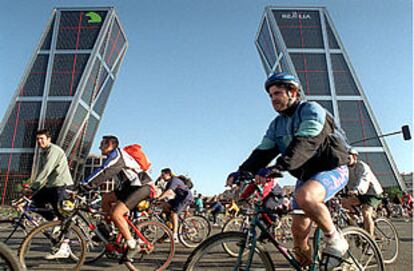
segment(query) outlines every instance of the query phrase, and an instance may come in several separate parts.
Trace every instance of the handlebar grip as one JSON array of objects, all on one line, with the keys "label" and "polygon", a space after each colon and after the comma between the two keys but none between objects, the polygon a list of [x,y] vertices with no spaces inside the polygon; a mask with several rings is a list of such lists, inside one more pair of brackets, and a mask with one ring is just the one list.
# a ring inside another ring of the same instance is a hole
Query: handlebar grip
[{"label": "handlebar grip", "polygon": [[281,171],[277,168],[275,167],[277,166],[275,166],[267,168],[271,171],[266,175],[266,177],[271,178],[278,178],[283,177],[283,175]]}]

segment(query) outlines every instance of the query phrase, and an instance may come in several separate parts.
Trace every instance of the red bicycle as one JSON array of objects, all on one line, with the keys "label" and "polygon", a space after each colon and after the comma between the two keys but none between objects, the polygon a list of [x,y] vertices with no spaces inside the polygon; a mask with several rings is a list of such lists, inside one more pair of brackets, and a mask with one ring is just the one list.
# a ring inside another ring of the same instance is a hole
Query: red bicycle
[{"label": "red bicycle", "polygon": [[[175,253],[175,247],[172,234],[168,227],[156,221],[146,221],[134,223],[126,214],[125,218],[135,239],[140,248],[139,252],[132,261],[124,261],[127,250],[127,246],[122,234],[112,227],[111,235],[102,228],[111,229],[110,225],[105,225],[103,214],[90,208],[85,196],[75,195],[66,205],[73,205],[72,210],[68,210],[64,220],[45,223],[31,231],[24,240],[19,249],[19,261],[29,270],[46,270],[58,265],[64,269],[71,270],[80,270],[87,257],[89,264],[104,256],[108,258],[117,260],[127,266],[129,270],[138,270],[138,268],[148,268],[152,270],[165,270],[171,262]],[[64,246],[67,250],[66,257],[52,259],[45,257],[48,253],[60,250]]]}]

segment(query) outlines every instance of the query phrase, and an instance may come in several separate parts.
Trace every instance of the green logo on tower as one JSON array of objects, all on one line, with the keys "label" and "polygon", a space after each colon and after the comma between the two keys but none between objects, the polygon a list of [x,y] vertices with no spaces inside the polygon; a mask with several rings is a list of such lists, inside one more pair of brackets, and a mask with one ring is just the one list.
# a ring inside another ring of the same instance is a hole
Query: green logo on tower
[{"label": "green logo on tower", "polygon": [[88,23],[101,23],[102,19],[100,15],[98,13],[94,12],[93,13],[92,11],[85,14],[88,18],[89,17]]}]

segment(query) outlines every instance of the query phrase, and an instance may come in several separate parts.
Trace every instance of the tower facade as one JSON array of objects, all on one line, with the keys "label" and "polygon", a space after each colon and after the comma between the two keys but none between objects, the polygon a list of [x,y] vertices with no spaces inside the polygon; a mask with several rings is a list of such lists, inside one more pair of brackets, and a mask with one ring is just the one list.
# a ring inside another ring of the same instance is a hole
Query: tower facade
[{"label": "tower facade", "polygon": [[92,144],[93,139],[103,115],[105,107],[128,45],[125,33],[113,7],[103,7],[101,8],[57,8],[53,10],[45,30],[42,35],[3,119],[0,125],[0,183],[2,203],[14,198],[19,184],[29,178],[36,170],[38,151],[35,142],[35,133],[38,129],[47,128],[52,132],[52,141],[62,147],[67,155],[74,179],[78,177]]},{"label": "tower facade", "polygon": [[318,102],[334,115],[340,125],[346,132],[349,141],[360,153],[360,158],[369,164],[384,187],[398,186],[405,190],[405,185],[401,178],[386,143],[382,138],[358,142],[363,139],[381,135],[379,127],[347,54],[337,32],[334,27],[333,22],[325,8],[291,8],[267,7],[262,18],[256,37],[255,43],[266,74],[276,71],[284,71],[296,75],[300,80],[302,86],[301,90],[306,99]]}]

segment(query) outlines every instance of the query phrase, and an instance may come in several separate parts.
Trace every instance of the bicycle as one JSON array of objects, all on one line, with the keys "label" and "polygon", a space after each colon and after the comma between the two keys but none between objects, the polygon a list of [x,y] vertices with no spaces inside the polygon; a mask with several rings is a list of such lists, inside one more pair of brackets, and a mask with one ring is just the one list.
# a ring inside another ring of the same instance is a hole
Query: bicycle
[{"label": "bicycle", "polygon": [[[184,266],[184,270],[188,271],[199,270],[269,270],[276,270],[268,249],[265,249],[264,242],[270,242],[279,253],[277,261],[284,260],[288,267],[298,270],[303,270],[299,263],[293,255],[293,252],[283,246],[268,232],[265,223],[261,220],[264,214],[269,214],[269,210],[265,209],[259,195],[254,203],[254,210],[249,227],[242,232],[226,232],[217,234],[207,239],[194,250],[188,258]],[[385,270],[384,264],[382,258],[379,248],[366,232],[359,228],[353,227],[349,227],[342,230],[342,234],[347,240],[350,246],[339,267],[345,270]],[[317,228],[314,234],[312,263],[309,267],[309,270],[323,269],[326,264],[321,257],[320,248],[321,230]],[[228,257],[223,248],[223,242],[239,251],[237,257]],[[244,177],[244,182],[254,182],[254,176],[248,178]],[[262,232],[259,238],[257,234],[257,227]],[[260,193],[261,187],[256,184],[256,188]]]},{"label": "bicycle", "polygon": [[[133,261],[124,261],[127,250],[126,243],[121,233],[117,232],[112,238],[104,233],[101,228],[88,218],[87,214],[91,212],[88,206],[88,202],[84,195],[74,194],[73,202],[75,207],[62,221],[55,221],[46,223],[31,231],[25,239],[19,249],[19,260],[21,264],[27,267],[31,270],[43,270],[51,268],[57,264],[68,270],[80,270],[89,251],[86,239],[91,236],[85,235],[85,231],[79,226],[84,225],[99,239],[100,247],[103,247],[103,251],[92,256],[98,259],[105,254],[108,258],[118,260],[126,265],[129,270],[137,270],[138,265],[145,265],[158,270],[164,270],[170,264],[175,253],[175,248],[172,235],[169,229],[164,225],[156,221],[144,221],[135,225],[127,215],[124,216],[130,228],[134,238],[138,239],[139,253],[134,257]],[[58,249],[64,243],[68,244],[70,256],[63,259],[45,260],[42,256],[51,251]]]},{"label": "bicycle", "polygon": [[[375,227],[374,229],[375,241],[380,249],[383,256],[383,260],[385,264],[390,264],[396,261],[399,253],[399,246],[400,240],[395,226],[389,219],[382,217],[374,218],[374,223]],[[361,208],[358,206],[353,206],[354,212],[356,215],[352,217],[349,212],[342,206],[340,200],[340,196],[331,200],[332,208],[334,212],[333,218],[336,225],[341,228],[349,226],[355,226],[363,228],[364,224],[363,222],[363,218],[361,214]]]},{"label": "bicycle", "polygon": [[23,270],[14,254],[5,244],[0,242],[0,271],[21,271]]},{"label": "bicycle", "polygon": [[6,219],[0,220],[0,241],[8,245],[16,248],[20,244],[22,240],[32,228],[37,227],[46,220],[40,215],[35,213],[37,212],[48,211],[53,212],[53,208],[38,208],[32,205],[32,200],[25,196],[22,197],[12,202],[12,206],[17,212],[17,214]]},{"label": "bicycle", "polygon": [[[211,230],[211,226],[207,219],[200,215],[193,215],[187,216],[179,215],[178,218],[179,223],[178,230],[178,239],[182,245],[188,248],[194,248],[203,241],[210,236]],[[149,202],[147,209],[139,210],[143,213],[138,216],[138,221],[144,221],[149,219],[158,221],[171,229],[172,226],[170,222],[164,218],[161,214],[161,209],[157,208],[157,205],[154,200]]]}]

